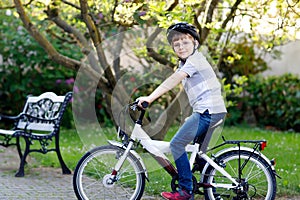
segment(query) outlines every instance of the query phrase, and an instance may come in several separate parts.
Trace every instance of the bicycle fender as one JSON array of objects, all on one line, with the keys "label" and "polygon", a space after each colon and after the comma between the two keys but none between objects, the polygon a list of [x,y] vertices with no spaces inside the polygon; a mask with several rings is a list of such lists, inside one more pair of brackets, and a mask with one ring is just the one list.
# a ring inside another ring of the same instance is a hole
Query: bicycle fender
[{"label": "bicycle fender", "polygon": [[[148,173],[145,165],[143,160],[139,154],[135,151],[134,150],[130,150],[130,153],[137,158],[140,162],[142,166],[147,180],[149,181],[148,177]],[[108,143],[113,146],[116,146],[125,150],[127,148],[121,143],[116,141],[108,140]]]},{"label": "bicycle fender", "polygon": [[[229,147],[231,148],[227,148],[220,151],[215,154],[214,153],[214,157],[216,157],[216,158],[228,152],[233,151],[238,151],[239,149],[245,151],[252,152],[258,155],[262,157],[271,167],[274,172],[275,170],[274,166],[271,163],[271,162],[265,155],[260,152],[256,151],[253,152],[253,149],[252,148],[244,147]],[[204,174],[205,174],[207,169],[209,166],[208,162],[204,167],[202,171],[201,181],[203,181]]]}]

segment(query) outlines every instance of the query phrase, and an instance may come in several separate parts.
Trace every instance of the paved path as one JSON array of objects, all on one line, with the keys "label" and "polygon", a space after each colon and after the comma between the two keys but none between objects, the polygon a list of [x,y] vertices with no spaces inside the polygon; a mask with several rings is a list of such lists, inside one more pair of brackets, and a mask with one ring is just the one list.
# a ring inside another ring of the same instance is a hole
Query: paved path
[{"label": "paved path", "polygon": [[[14,177],[19,165],[19,159],[16,148],[12,147],[6,148],[0,146],[0,200],[76,200],[72,184],[72,175],[62,175],[61,169],[41,167],[34,167],[39,165],[37,162],[28,156],[29,167],[25,168],[25,177]],[[157,197],[152,197],[144,195],[143,200],[160,200],[163,198]]]},{"label": "paved path", "polygon": [[[38,167],[37,168],[29,167],[25,170],[25,177],[18,178],[14,176],[15,173],[18,168],[19,164],[19,160],[16,149],[11,147],[8,148],[0,147],[0,200],[61,200],[72,200],[76,199],[73,191],[72,184],[72,175],[62,175],[61,169],[48,168],[44,168]],[[36,162],[32,159],[29,159],[30,166],[35,166]]]}]

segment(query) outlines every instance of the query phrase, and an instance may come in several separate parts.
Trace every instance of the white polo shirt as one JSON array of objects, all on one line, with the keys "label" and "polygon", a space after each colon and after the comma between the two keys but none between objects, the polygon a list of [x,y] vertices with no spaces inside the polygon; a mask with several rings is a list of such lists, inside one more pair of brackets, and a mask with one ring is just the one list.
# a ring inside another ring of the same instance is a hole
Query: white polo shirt
[{"label": "white polo shirt", "polygon": [[202,113],[208,110],[210,114],[223,113],[227,112],[222,94],[221,93],[221,85],[219,81],[216,76],[216,75],[211,66],[206,59],[200,52],[196,51],[193,55],[189,56],[185,63],[180,63],[178,71],[182,71],[188,74],[188,77],[182,81],[183,86],[188,96],[189,102],[193,109],[193,112],[197,112]]}]

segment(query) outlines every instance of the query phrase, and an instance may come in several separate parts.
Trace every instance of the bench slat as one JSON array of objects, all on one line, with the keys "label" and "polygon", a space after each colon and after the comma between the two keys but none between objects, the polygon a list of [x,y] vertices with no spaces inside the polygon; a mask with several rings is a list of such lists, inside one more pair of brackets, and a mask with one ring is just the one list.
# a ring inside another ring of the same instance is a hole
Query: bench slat
[{"label": "bench slat", "polygon": [[0,129],[0,134],[7,135],[12,135],[16,132],[13,130],[8,130]]},{"label": "bench slat", "polygon": [[17,127],[20,129],[24,129],[26,128],[27,130],[46,131],[53,131],[54,129],[54,124],[38,123],[33,122],[27,125],[27,123],[25,122],[19,122]]},{"label": "bench slat", "polygon": [[29,96],[27,100],[27,102],[32,103],[37,102],[42,99],[51,99],[55,102],[63,102],[65,98],[65,96],[57,96],[55,93],[51,92],[47,92],[45,93],[44,93],[39,96]]}]

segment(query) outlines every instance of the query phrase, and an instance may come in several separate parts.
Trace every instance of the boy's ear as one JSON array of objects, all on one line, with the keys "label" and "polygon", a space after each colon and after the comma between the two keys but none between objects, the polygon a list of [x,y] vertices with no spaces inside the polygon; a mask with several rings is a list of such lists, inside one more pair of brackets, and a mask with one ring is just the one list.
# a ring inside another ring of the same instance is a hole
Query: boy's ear
[{"label": "boy's ear", "polygon": [[198,39],[197,41],[195,38],[194,43],[194,48],[197,49],[198,49],[199,45]]}]

